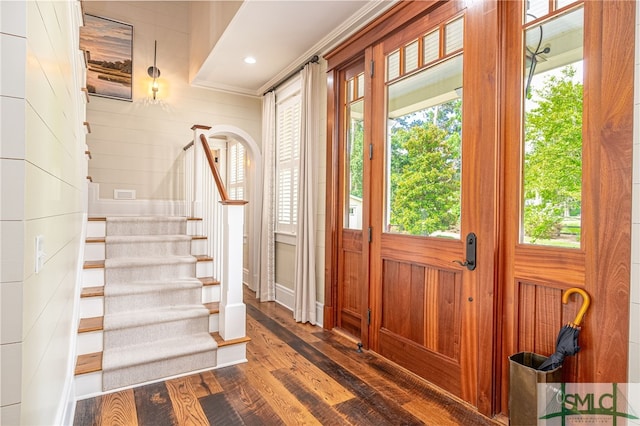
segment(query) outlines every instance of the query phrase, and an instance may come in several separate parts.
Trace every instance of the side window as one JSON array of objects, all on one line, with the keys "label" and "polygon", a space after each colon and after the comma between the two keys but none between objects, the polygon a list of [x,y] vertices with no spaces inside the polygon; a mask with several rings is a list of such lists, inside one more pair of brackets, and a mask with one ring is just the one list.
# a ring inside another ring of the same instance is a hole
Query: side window
[{"label": "side window", "polygon": [[246,159],[244,146],[240,143],[232,139],[229,143],[229,165],[228,190],[230,198],[236,200],[242,200],[246,196],[244,187],[245,185],[245,180],[244,176],[245,172],[245,165]]},{"label": "side window", "polygon": [[524,82],[523,171],[521,217],[521,243],[559,247],[580,248],[582,221],[582,197],[583,67],[584,10],[581,6],[537,24],[550,3],[538,1],[531,2],[525,16],[523,28],[525,44],[523,48]]},{"label": "side window", "polygon": [[298,179],[299,159],[301,99],[300,94],[300,80],[296,79],[276,93],[276,179],[277,195],[276,212],[277,219],[276,232],[295,234],[296,230],[297,220]]},{"label": "side window", "polygon": [[347,79],[346,83],[345,110],[347,127],[345,138],[345,178],[346,186],[344,205],[346,209],[344,223],[344,228],[361,230],[362,226],[363,188],[363,174],[364,114],[364,71]]}]

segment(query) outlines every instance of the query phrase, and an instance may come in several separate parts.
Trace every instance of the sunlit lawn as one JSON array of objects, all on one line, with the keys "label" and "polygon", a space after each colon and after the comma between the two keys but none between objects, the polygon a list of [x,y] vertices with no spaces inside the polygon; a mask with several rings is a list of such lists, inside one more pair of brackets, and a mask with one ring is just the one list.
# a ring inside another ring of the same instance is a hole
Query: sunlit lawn
[{"label": "sunlit lawn", "polygon": [[573,217],[563,220],[559,238],[549,239],[539,239],[534,242],[531,241],[531,238],[527,237],[524,238],[524,244],[531,244],[556,247],[575,248],[580,248],[580,241],[579,239],[580,235],[581,221],[579,217]]}]

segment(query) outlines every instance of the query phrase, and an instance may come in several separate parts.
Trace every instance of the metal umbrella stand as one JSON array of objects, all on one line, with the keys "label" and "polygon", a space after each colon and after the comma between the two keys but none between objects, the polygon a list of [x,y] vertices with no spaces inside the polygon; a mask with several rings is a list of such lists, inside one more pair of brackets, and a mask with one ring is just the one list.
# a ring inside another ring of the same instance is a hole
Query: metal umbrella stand
[{"label": "metal umbrella stand", "polygon": [[562,298],[563,305],[568,303],[569,296],[574,293],[582,294],[583,300],[582,306],[574,320],[561,328],[556,341],[556,351],[548,357],[530,352],[520,352],[509,357],[510,367],[510,381],[509,402],[510,424],[521,426],[538,424],[538,383],[558,383],[562,381],[562,364],[565,357],[577,353],[580,348],[578,344],[579,326],[590,304],[590,297],[584,290],[577,288],[572,288],[565,291]]}]

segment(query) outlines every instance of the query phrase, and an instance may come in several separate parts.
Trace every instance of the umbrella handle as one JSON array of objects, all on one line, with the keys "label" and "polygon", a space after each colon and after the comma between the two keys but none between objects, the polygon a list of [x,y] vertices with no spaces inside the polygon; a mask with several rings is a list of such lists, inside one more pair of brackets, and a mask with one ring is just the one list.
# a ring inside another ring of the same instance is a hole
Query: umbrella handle
[{"label": "umbrella handle", "polygon": [[578,313],[573,322],[572,321],[569,325],[575,328],[579,326],[582,321],[584,316],[586,312],[589,307],[591,300],[589,294],[585,290],[578,288],[574,287],[566,290],[562,297],[562,303],[567,305],[570,294],[577,293],[581,295],[583,299],[582,305]]}]

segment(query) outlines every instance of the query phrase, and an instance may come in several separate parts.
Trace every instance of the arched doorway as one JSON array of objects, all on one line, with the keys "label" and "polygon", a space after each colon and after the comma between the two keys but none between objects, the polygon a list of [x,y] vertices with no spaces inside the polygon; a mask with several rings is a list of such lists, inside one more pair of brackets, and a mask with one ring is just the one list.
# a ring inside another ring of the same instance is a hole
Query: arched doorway
[{"label": "arched doorway", "polygon": [[247,269],[243,275],[243,279],[251,290],[256,290],[259,277],[260,245],[260,214],[262,203],[262,189],[260,176],[262,176],[262,156],[259,146],[251,136],[242,129],[229,125],[214,125],[210,130],[209,135],[212,141],[223,139],[227,141],[232,140],[239,142],[244,146],[247,159],[244,163],[247,189],[247,213],[246,217],[244,247],[248,258],[245,264]]}]

